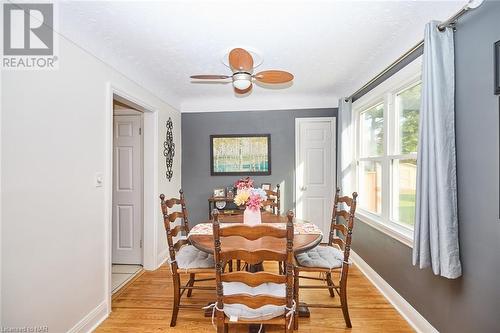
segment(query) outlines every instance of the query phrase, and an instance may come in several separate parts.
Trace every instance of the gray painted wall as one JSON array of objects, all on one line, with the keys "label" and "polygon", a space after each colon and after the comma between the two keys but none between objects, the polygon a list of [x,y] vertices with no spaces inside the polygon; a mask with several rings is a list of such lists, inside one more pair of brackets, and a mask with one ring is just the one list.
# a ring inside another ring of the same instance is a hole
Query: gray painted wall
[{"label": "gray painted wall", "polygon": [[275,185],[284,182],[282,190],[282,213],[293,207],[293,195],[295,152],[295,118],[310,117],[332,117],[337,115],[337,108],[330,109],[293,110],[232,112],[182,113],[182,186],[186,196],[190,217],[190,223],[196,224],[207,219],[208,215],[208,206],[207,199],[212,193],[214,188],[230,186],[240,176],[210,176],[210,146],[209,135],[214,134],[271,134],[271,152],[272,172],[271,176],[252,176],[258,184],[263,182]]},{"label": "gray painted wall", "polygon": [[493,95],[493,43],[500,39],[500,2],[488,1],[476,10],[472,11],[460,20],[455,36],[456,78],[456,126],[459,228],[463,276],[456,281],[434,276],[430,269],[420,270],[411,266],[411,249],[359,221],[355,227],[353,238],[353,249],[395,289],[441,332],[500,332],[500,232],[499,207],[499,97]]}]

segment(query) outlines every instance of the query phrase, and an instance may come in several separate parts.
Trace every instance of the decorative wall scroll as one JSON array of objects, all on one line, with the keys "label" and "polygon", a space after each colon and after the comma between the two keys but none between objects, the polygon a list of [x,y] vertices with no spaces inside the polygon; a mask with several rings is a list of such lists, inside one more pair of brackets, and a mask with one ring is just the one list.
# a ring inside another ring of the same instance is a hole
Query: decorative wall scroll
[{"label": "decorative wall scroll", "polygon": [[175,145],[173,141],[173,123],[170,117],[166,123],[167,132],[166,133],[166,140],[164,143],[164,151],[163,153],[166,159],[166,177],[170,182],[173,176],[173,171],[172,169],[173,165],[173,161],[175,154]]}]

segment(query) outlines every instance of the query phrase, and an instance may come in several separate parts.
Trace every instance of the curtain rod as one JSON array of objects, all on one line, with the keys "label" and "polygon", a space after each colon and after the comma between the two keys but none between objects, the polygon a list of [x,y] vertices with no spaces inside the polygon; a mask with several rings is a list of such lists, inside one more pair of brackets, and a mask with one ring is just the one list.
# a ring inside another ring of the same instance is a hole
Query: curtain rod
[{"label": "curtain rod", "polygon": [[[366,89],[390,71],[412,55],[414,53],[420,49],[424,44],[424,40],[422,40],[402,55],[391,64],[387,67],[381,72],[360,88],[355,92],[345,99],[346,102],[353,99],[357,95],[361,92]],[[482,4],[484,0],[469,0],[468,4],[466,5],[455,14],[451,17],[437,26],[438,30],[443,31],[448,27],[452,27],[455,28],[457,20],[470,10],[478,7]]]}]

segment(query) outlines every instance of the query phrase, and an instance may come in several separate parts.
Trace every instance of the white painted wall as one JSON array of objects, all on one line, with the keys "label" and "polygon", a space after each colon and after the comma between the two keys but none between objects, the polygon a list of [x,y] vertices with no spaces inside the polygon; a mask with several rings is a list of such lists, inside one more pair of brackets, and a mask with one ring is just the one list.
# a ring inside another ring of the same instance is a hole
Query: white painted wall
[{"label": "white painted wall", "polygon": [[[180,186],[180,140],[181,118],[179,112],[99,60],[61,37],[58,71],[29,71],[3,72],[1,80],[2,110],[1,121],[1,218],[2,222],[1,247],[1,316],[3,326],[34,326],[47,325],[50,332],[86,331],[106,314],[107,303],[105,272],[108,268],[105,259],[106,240],[104,233],[107,221],[105,214],[105,187],[94,187],[96,171],[105,174],[106,147],[107,87],[111,83],[159,111],[158,191],[170,196],[175,196]],[[165,162],[162,149],[166,130],[165,121],[172,116],[176,149],[173,180],[169,183],[164,176]],[[158,214],[158,259],[165,251],[164,233],[160,214]]]},{"label": "white painted wall", "polygon": [[[1,168],[2,155],[2,103],[0,103],[0,327],[3,327],[2,313],[2,301],[3,297],[2,290],[2,256],[3,250],[2,252],[3,247],[2,240],[2,191],[2,166]],[[2,101],[2,81],[3,83],[2,76],[2,71],[0,71],[0,101]]]}]

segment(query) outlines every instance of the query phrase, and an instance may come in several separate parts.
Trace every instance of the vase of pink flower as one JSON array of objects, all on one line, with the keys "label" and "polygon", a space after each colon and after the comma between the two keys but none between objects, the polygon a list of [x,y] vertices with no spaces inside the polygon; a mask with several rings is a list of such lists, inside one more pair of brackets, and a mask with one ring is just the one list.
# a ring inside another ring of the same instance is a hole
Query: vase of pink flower
[{"label": "vase of pink flower", "polygon": [[237,189],[237,194],[234,199],[235,204],[241,207],[245,207],[244,216],[244,223],[252,225],[259,224],[261,223],[261,209],[263,202],[267,200],[267,195],[263,189],[255,188],[253,186],[254,182],[250,177],[246,177],[239,180],[235,182],[235,186]]}]

